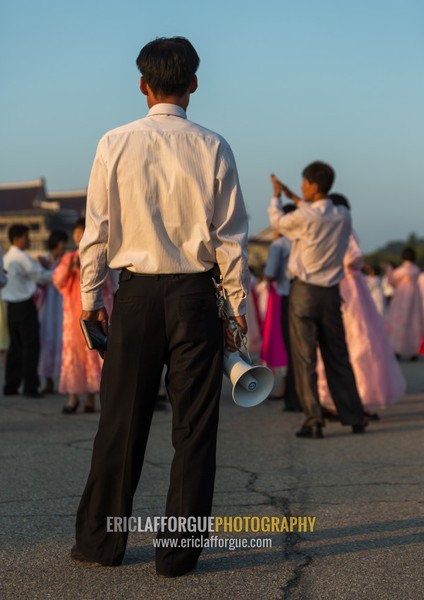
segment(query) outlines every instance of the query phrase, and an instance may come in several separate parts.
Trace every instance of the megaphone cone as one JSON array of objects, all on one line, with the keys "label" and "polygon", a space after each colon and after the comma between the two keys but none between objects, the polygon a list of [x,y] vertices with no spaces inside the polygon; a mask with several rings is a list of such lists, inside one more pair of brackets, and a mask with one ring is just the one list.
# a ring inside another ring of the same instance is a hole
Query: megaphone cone
[{"label": "megaphone cone", "polygon": [[238,352],[231,353],[225,350],[224,353],[224,372],[233,384],[232,397],[235,403],[242,407],[252,407],[258,405],[268,397],[272,390],[274,385],[274,376],[269,368],[262,366],[253,366],[244,361]]}]

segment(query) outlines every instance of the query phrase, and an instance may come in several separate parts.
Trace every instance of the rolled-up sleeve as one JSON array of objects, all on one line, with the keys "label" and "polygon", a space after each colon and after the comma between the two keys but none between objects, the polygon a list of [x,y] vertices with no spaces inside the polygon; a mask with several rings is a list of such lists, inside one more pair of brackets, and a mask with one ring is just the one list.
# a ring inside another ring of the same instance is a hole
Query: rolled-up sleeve
[{"label": "rolled-up sleeve", "polygon": [[[303,225],[299,209],[286,214],[283,212],[281,199],[276,197],[272,197],[268,212],[271,226],[290,240],[295,240],[299,238],[299,235]],[[297,207],[301,207],[303,203],[299,202]]]},{"label": "rolled-up sleeve", "polygon": [[101,149],[101,141],[98,146],[91,173],[87,192],[86,225],[83,237],[80,244],[81,278],[81,293],[83,310],[96,310],[103,307],[102,288],[108,274],[107,254],[108,232],[108,184],[107,167]]},{"label": "rolled-up sleeve", "polygon": [[211,235],[217,262],[223,278],[223,286],[227,296],[229,313],[233,316],[244,315],[246,310],[245,301],[249,287],[249,276],[247,256],[248,224],[248,219],[240,186],[234,157],[229,146],[223,143],[220,148],[217,163],[217,173],[215,183],[215,204],[211,227]]}]

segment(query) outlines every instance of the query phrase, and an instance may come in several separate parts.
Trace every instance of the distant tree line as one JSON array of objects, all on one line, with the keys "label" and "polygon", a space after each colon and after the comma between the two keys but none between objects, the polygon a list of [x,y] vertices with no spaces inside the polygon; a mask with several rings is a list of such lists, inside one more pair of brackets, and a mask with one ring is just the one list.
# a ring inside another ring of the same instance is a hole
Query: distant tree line
[{"label": "distant tree line", "polygon": [[417,256],[417,263],[420,268],[424,270],[424,238],[419,238],[415,233],[411,233],[405,241],[398,240],[389,242],[383,247],[371,253],[364,256],[366,262],[377,271],[379,271],[381,267],[381,263],[391,262],[395,267],[401,263],[401,256],[402,250],[406,247],[412,247],[415,249]]}]

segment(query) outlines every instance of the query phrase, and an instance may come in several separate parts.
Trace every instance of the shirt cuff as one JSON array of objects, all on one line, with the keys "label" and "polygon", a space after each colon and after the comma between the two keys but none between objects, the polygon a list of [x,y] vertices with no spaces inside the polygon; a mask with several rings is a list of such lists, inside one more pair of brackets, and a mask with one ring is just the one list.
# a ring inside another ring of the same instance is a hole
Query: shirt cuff
[{"label": "shirt cuff", "polygon": [[277,197],[273,196],[270,203],[270,208],[275,208],[279,210],[279,211],[283,211],[283,203],[281,197]]},{"label": "shirt cuff", "polygon": [[103,299],[102,294],[95,291],[91,292],[81,292],[82,304],[82,309],[85,311],[91,311],[98,310],[104,307],[104,303]]},{"label": "shirt cuff", "polygon": [[244,316],[246,313],[246,295],[242,298],[227,298],[227,309],[230,316]]}]

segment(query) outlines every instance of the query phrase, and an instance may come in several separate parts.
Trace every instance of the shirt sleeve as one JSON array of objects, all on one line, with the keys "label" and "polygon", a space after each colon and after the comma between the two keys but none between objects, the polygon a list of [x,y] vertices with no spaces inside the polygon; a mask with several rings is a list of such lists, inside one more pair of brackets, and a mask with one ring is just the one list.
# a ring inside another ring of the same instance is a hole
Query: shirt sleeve
[{"label": "shirt sleeve", "polygon": [[[282,203],[281,198],[273,197],[270,204],[268,211],[271,226],[290,240],[298,240],[301,229],[302,223],[299,209],[293,211],[285,215],[282,209]],[[298,207],[304,203],[300,202],[299,201]]]},{"label": "shirt sleeve", "polygon": [[215,204],[211,227],[211,236],[215,251],[216,260],[223,278],[223,284],[229,304],[228,310],[232,316],[244,315],[246,311],[245,300],[248,292],[249,276],[247,257],[248,219],[241,191],[234,157],[229,146],[223,143],[220,149],[217,165],[217,173],[215,183]]},{"label": "shirt sleeve", "polygon": [[22,267],[26,274],[38,284],[46,284],[52,282],[52,271],[45,269],[38,261],[33,259],[26,253],[22,253],[21,267]]},{"label": "shirt sleeve", "polygon": [[101,153],[101,147],[99,143],[94,161],[90,177],[87,194],[86,223],[84,234],[79,247],[81,267],[81,292],[83,309],[88,311],[97,310],[103,307],[102,287],[108,275],[107,254],[108,228],[108,201],[107,168],[106,164]]},{"label": "shirt sleeve", "polygon": [[364,265],[364,261],[357,237],[351,232],[348,245],[344,258],[344,266],[345,270],[360,271]]}]

